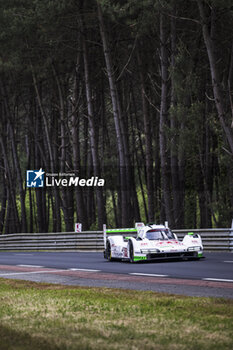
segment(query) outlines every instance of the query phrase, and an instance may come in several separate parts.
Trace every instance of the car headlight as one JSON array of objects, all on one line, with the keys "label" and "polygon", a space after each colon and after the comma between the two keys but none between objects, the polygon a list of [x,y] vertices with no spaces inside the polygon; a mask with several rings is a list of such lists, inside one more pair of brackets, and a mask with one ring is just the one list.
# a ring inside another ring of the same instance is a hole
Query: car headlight
[{"label": "car headlight", "polygon": [[153,249],[141,249],[141,253],[144,254],[155,253],[159,253],[160,251],[161,250],[154,248],[156,249],[151,248]]},{"label": "car headlight", "polygon": [[198,251],[202,250],[200,246],[195,246],[194,247],[190,247],[189,246],[188,251]]}]

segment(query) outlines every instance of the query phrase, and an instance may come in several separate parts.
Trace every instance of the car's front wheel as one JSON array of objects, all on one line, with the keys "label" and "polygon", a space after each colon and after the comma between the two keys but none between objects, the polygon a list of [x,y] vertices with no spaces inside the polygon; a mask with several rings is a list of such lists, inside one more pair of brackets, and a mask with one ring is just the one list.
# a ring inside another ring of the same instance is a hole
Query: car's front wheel
[{"label": "car's front wheel", "polygon": [[133,263],[134,261],[134,249],[132,241],[129,241],[129,253],[130,263]]},{"label": "car's front wheel", "polygon": [[111,249],[111,245],[109,241],[107,241],[106,252],[106,257],[110,262],[112,260]]}]

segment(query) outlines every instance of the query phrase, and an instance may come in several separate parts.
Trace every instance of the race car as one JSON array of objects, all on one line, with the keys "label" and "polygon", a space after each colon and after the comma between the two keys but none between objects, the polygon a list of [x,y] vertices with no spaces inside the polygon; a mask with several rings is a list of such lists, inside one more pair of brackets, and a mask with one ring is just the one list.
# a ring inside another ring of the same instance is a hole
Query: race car
[{"label": "race car", "polygon": [[[104,237],[104,257],[110,261],[116,259],[130,261],[130,263],[147,260],[154,260],[164,258],[166,259],[171,258],[180,258],[184,259],[193,258],[199,259],[203,257],[203,247],[200,235],[190,232],[184,237],[182,241],[178,240],[177,236],[165,225],[148,224],[144,226],[144,223],[136,223],[135,228],[121,229],[106,229],[105,224],[103,229]],[[129,237],[128,233],[133,235]],[[126,236],[122,234],[128,234]]]}]

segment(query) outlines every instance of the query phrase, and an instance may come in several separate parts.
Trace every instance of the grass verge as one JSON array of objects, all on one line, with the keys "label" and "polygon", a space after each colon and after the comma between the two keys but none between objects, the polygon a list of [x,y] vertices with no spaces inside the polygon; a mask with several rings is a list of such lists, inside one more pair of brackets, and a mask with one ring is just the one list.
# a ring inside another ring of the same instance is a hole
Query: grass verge
[{"label": "grass verge", "polygon": [[117,349],[141,349],[145,350],[150,349],[166,350],[185,349],[194,350],[198,349],[211,350],[233,349],[233,301],[222,299],[173,296],[150,292],[101,288],[85,288],[36,283],[32,282],[0,279],[0,350],[38,350],[44,349],[48,350]]}]

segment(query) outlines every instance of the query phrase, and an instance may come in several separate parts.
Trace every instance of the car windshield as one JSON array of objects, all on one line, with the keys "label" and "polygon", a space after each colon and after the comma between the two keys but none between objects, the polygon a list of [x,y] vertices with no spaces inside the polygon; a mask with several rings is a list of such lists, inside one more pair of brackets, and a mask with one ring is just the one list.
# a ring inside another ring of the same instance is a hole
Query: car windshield
[{"label": "car windshield", "polygon": [[149,240],[163,240],[164,238],[164,237],[161,230],[150,230],[146,232],[146,238]]},{"label": "car windshield", "polygon": [[162,240],[175,239],[175,237],[171,230],[167,229],[163,230],[157,230],[159,229],[154,230],[154,229],[146,232],[146,238],[149,240]]}]

